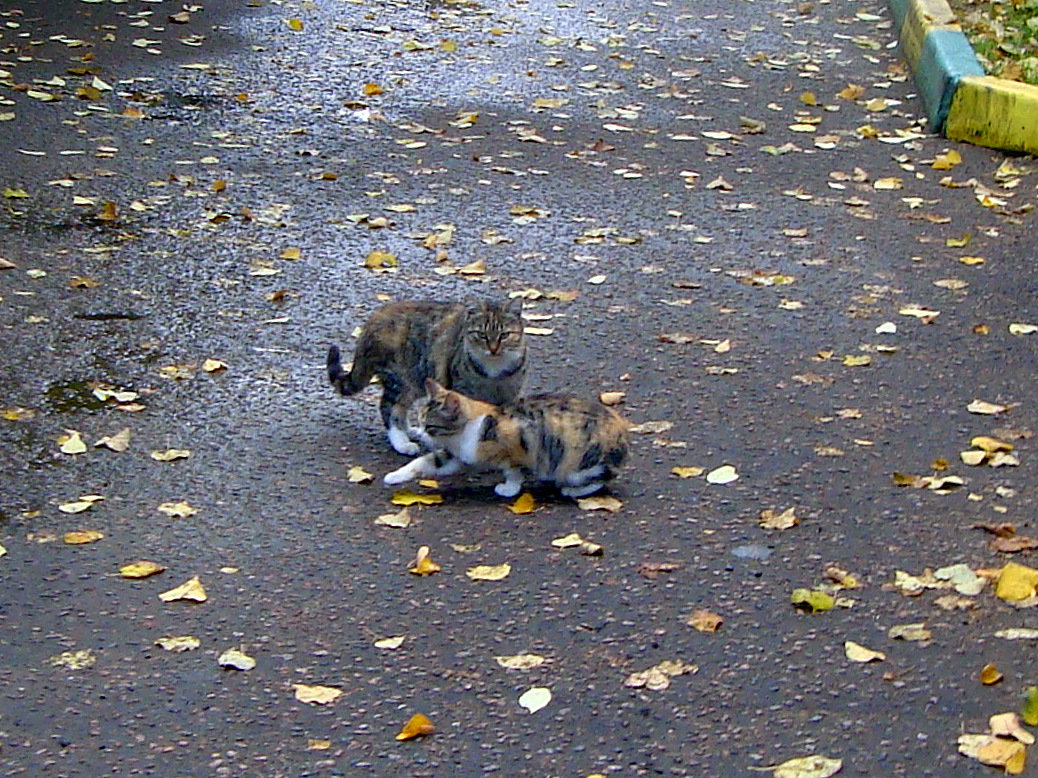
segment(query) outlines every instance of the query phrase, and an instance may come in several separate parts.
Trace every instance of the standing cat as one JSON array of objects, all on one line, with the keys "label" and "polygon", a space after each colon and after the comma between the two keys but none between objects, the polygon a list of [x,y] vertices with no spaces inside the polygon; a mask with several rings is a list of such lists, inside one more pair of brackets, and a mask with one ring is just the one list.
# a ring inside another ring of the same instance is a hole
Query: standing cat
[{"label": "standing cat", "polygon": [[510,498],[521,490],[524,470],[540,480],[556,484],[565,496],[578,497],[593,493],[613,477],[628,454],[627,422],[609,407],[572,396],[544,394],[527,397],[503,406],[482,402],[446,389],[431,379],[426,381],[427,399],[414,407],[420,437],[433,450],[385,476],[384,484],[395,485],[420,477],[454,474],[467,465],[501,469],[506,479],[495,486],[495,493]]},{"label": "standing cat", "polygon": [[442,385],[481,400],[497,404],[514,400],[521,390],[526,368],[526,350],[520,299],[504,303],[481,301],[461,303],[403,301],[387,305],[375,312],[364,326],[357,343],[352,369],[347,373],[342,365],[339,348],[330,346],[327,362],[329,380],[344,396],[360,392],[376,374],[384,387],[379,408],[392,446],[399,454],[416,455],[421,447],[411,440],[406,423],[408,407],[425,393],[424,381],[431,377]]}]

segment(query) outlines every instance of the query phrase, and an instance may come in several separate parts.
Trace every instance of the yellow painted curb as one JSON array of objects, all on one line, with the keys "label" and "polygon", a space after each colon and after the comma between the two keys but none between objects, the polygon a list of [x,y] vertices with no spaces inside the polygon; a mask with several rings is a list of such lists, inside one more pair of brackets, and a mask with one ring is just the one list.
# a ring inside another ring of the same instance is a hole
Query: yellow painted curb
[{"label": "yellow painted curb", "polygon": [[959,81],[954,93],[945,126],[946,137],[988,147],[1038,155],[1038,86],[987,76],[964,76]]}]

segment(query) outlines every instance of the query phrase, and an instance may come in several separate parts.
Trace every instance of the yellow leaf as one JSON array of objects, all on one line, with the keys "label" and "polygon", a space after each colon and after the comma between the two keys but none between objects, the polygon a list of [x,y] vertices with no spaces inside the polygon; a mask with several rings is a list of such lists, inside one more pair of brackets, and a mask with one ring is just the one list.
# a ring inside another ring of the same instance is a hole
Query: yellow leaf
[{"label": "yellow leaf", "polygon": [[83,453],[87,451],[87,446],[83,441],[79,432],[75,430],[67,429],[66,434],[61,436],[57,439],[61,452],[65,454],[74,455]]},{"label": "yellow leaf", "polygon": [[979,679],[981,683],[988,686],[996,684],[1002,680],[1003,680],[1004,676],[997,668],[994,664],[986,664],[979,674]]},{"label": "yellow leaf", "polygon": [[440,566],[431,560],[429,555],[430,551],[429,546],[422,545],[418,550],[416,557],[409,570],[412,574],[423,576],[430,575],[441,570]]},{"label": "yellow leaf", "polygon": [[873,661],[881,661],[886,659],[886,655],[882,652],[869,649],[864,646],[853,641],[845,641],[844,646],[845,654],[849,660],[859,663],[867,663]]},{"label": "yellow leaf", "polygon": [[104,534],[99,531],[93,530],[84,530],[80,531],[74,531],[66,532],[63,537],[63,542],[69,545],[89,544],[98,541],[104,537]]},{"label": "yellow leaf", "polygon": [[989,453],[993,453],[1001,451],[1011,451],[1015,448],[1013,445],[989,436],[976,436],[970,440],[970,445]]},{"label": "yellow leaf", "polygon": [[507,506],[510,511],[519,515],[531,513],[537,508],[533,495],[525,491],[511,504]]},{"label": "yellow leaf", "polygon": [[405,636],[394,636],[377,640],[373,643],[375,647],[384,650],[394,650],[400,647],[405,642]]},{"label": "yellow leaf", "polygon": [[142,560],[122,566],[119,571],[120,575],[125,578],[134,579],[145,578],[166,571],[165,567],[155,562],[146,560]]},{"label": "yellow leaf", "polygon": [[159,511],[173,518],[188,518],[198,513],[198,510],[185,501],[178,502],[169,502],[163,503],[158,506]]},{"label": "yellow leaf", "polygon": [[614,513],[619,511],[622,507],[623,503],[618,499],[612,496],[599,496],[598,495],[578,499],[577,502],[579,508],[586,511],[603,510]]},{"label": "yellow leaf", "polygon": [[402,506],[419,505],[430,505],[441,504],[443,501],[443,496],[439,494],[418,494],[405,489],[395,492],[390,499],[391,504]]},{"label": "yellow leaf", "polygon": [[253,657],[249,656],[240,650],[231,648],[226,650],[219,655],[218,660],[219,665],[225,667],[230,667],[239,670],[245,671],[253,669],[256,665],[256,661]]},{"label": "yellow leaf", "polygon": [[1033,726],[1038,726],[1038,686],[1030,686],[1024,692],[1024,702],[1020,713],[1021,717],[1026,724]]},{"label": "yellow leaf", "polygon": [[397,256],[391,253],[379,250],[376,250],[369,253],[365,259],[364,263],[364,267],[375,271],[392,269],[398,266]]},{"label": "yellow leaf", "polygon": [[302,31],[304,27],[302,20],[295,18],[291,18],[286,21],[287,26],[294,31]]},{"label": "yellow leaf", "polygon": [[535,654],[519,654],[515,655],[496,656],[495,659],[500,666],[506,669],[526,670],[535,668],[540,666],[546,661],[545,657]]},{"label": "yellow leaf", "polygon": [[400,731],[394,738],[399,741],[405,741],[418,737],[432,734],[435,730],[434,726],[430,720],[424,715],[420,713],[416,713],[411,717]]},{"label": "yellow leaf", "polygon": [[280,255],[280,258],[286,260],[299,260],[301,257],[301,249],[298,247],[286,247]]},{"label": "yellow leaf", "polygon": [[322,705],[331,703],[337,700],[343,694],[342,690],[334,687],[319,685],[311,685],[296,683],[292,684],[294,690],[296,699],[301,702]]},{"label": "yellow leaf", "polygon": [[159,599],[164,602],[168,602],[180,600],[189,600],[197,602],[205,602],[208,598],[203,586],[199,578],[195,576],[179,586],[160,594]]},{"label": "yellow leaf", "polygon": [[191,636],[178,636],[174,637],[165,637],[157,639],[154,643],[164,650],[176,653],[197,649],[201,644],[198,638]]},{"label": "yellow leaf", "polygon": [[440,46],[441,50],[450,53],[457,51],[458,45],[456,41],[450,40],[441,40]]},{"label": "yellow leaf", "polygon": [[979,450],[971,450],[960,452],[960,458],[963,463],[969,466],[980,466],[988,459],[988,455],[986,452]]},{"label": "yellow leaf", "polygon": [[705,609],[697,609],[687,618],[686,623],[701,632],[717,632],[723,623],[723,619],[720,615]]},{"label": "yellow leaf", "polygon": [[7,551],[5,547],[1,544],[0,545],[0,557],[6,556],[7,552]]},{"label": "yellow leaf", "polygon": [[827,593],[819,590],[810,590],[803,588],[798,588],[793,591],[791,597],[791,602],[795,607],[815,613],[827,611],[833,608],[835,604],[834,598]]},{"label": "yellow leaf", "polygon": [[708,483],[721,485],[733,482],[739,478],[739,476],[734,466],[726,464],[713,470],[707,474],[706,479]]},{"label": "yellow leaf", "polygon": [[705,468],[694,466],[674,466],[670,472],[680,478],[691,478],[700,476],[705,472]]},{"label": "yellow leaf", "polygon": [[227,364],[220,360],[213,358],[208,358],[203,361],[202,367],[203,371],[210,373],[221,371],[227,369]]},{"label": "yellow leaf", "polygon": [[976,256],[963,256],[958,259],[959,262],[968,266],[979,266],[985,264],[986,260],[982,257]]},{"label": "yellow leaf", "polygon": [[839,772],[842,767],[842,760],[830,758],[820,755],[811,755],[813,756],[800,757],[788,760],[774,768],[773,778],[829,778]]},{"label": "yellow leaf", "polygon": [[482,580],[493,581],[502,580],[510,574],[511,570],[511,565],[507,563],[496,565],[480,565],[470,568],[466,571],[466,575],[473,580]]},{"label": "yellow leaf", "polygon": [[377,96],[383,94],[383,90],[381,86],[376,83],[369,82],[364,84],[363,91],[366,96]]},{"label": "yellow leaf", "polygon": [[327,739],[313,738],[308,738],[307,743],[307,748],[310,750],[316,750],[321,751],[331,749],[332,741]]},{"label": "yellow leaf", "polygon": [[374,521],[375,524],[397,528],[405,528],[411,525],[411,517],[406,506],[397,513],[380,514]]},{"label": "yellow leaf", "polygon": [[93,444],[96,447],[104,446],[115,452],[123,452],[128,449],[131,435],[130,427],[125,427],[113,436],[104,436]]},{"label": "yellow leaf", "polygon": [[817,106],[818,104],[817,98],[814,93],[809,91],[804,91],[799,97],[799,101],[804,104],[810,106]]},{"label": "yellow leaf", "polygon": [[164,451],[152,451],[150,455],[152,459],[162,462],[167,462],[183,458],[191,457],[191,450],[172,449],[168,449]]},{"label": "yellow leaf", "polygon": [[1038,588],[1038,570],[1030,567],[1013,562],[1009,562],[1002,569],[999,576],[995,592],[996,596],[1006,601],[1017,601],[1027,599],[1035,595]]},{"label": "yellow leaf", "polygon": [[903,188],[903,180],[899,177],[884,177],[876,180],[873,185],[876,190],[898,190]]},{"label": "yellow leaf", "polygon": [[768,529],[782,530],[791,528],[799,524],[799,519],[795,516],[795,507],[790,507],[779,513],[772,509],[766,509],[761,512],[758,519],[761,526]]},{"label": "yellow leaf", "polygon": [[962,162],[961,154],[956,150],[952,149],[942,154],[938,154],[935,158],[932,164],[932,168],[938,170],[949,170]]},{"label": "yellow leaf", "polygon": [[19,406],[14,406],[0,410],[0,417],[8,421],[22,421],[30,419],[36,414],[33,410]]},{"label": "yellow leaf", "polygon": [[551,540],[551,545],[557,548],[565,548],[579,546],[585,541],[583,539],[578,533],[574,532],[565,536]]},{"label": "yellow leaf", "polygon": [[620,404],[625,400],[626,393],[622,391],[608,391],[600,393],[599,400],[602,404],[609,406],[615,406]]},{"label": "yellow leaf", "polygon": [[104,499],[102,495],[82,495],[78,500],[57,505],[60,512],[72,514],[79,513],[87,510],[93,506],[93,504]]},{"label": "yellow leaf", "polygon": [[966,247],[971,241],[971,233],[967,232],[960,238],[947,238],[945,242],[947,247],[956,248]]},{"label": "yellow leaf", "polygon": [[871,364],[871,356],[866,354],[867,355],[846,355],[843,360],[843,365],[848,366],[867,366]]},{"label": "yellow leaf", "polygon": [[480,258],[472,262],[457,269],[460,275],[476,276],[485,275],[486,267],[485,261],[481,258]]},{"label": "yellow leaf", "polygon": [[347,476],[349,483],[369,483],[374,479],[374,475],[368,472],[359,466],[351,466],[348,471]]},{"label": "yellow leaf", "polygon": [[96,657],[90,649],[81,649],[79,650],[67,651],[51,657],[47,661],[47,665],[62,667],[72,670],[82,670],[94,665],[96,661]]}]

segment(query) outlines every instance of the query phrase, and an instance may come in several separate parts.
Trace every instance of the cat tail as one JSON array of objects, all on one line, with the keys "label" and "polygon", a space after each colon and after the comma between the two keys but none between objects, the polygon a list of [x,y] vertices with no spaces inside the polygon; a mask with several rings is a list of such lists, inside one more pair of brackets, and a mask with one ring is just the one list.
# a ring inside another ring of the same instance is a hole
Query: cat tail
[{"label": "cat tail", "polygon": [[359,350],[355,358],[355,364],[348,373],[342,365],[340,349],[333,344],[329,349],[327,359],[327,368],[329,380],[342,395],[350,395],[355,394],[369,384],[374,371],[368,362],[362,359]]}]

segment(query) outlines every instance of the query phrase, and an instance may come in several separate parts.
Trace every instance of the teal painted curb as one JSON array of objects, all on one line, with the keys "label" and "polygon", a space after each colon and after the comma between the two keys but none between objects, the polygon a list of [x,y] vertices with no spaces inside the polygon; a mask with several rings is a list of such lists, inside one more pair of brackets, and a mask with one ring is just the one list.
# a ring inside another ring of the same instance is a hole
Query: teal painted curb
[{"label": "teal painted curb", "polygon": [[925,104],[932,126],[936,132],[943,133],[953,97],[963,76],[984,76],[985,71],[978,61],[965,35],[959,30],[944,28],[930,28],[927,32],[919,59],[914,65],[915,77]]}]

